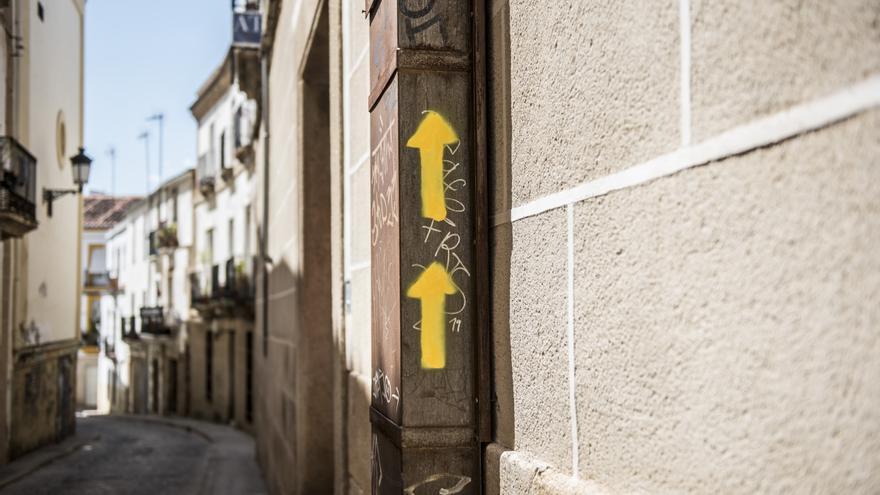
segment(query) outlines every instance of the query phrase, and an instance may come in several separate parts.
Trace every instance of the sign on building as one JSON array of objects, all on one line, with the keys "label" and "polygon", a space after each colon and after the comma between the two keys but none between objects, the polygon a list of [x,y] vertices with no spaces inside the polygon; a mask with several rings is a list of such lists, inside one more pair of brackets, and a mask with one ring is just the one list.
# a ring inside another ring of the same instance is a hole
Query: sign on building
[{"label": "sign on building", "polygon": [[258,45],[261,40],[261,31],[262,23],[261,14],[253,12],[237,12],[233,14],[233,44],[240,45]]}]

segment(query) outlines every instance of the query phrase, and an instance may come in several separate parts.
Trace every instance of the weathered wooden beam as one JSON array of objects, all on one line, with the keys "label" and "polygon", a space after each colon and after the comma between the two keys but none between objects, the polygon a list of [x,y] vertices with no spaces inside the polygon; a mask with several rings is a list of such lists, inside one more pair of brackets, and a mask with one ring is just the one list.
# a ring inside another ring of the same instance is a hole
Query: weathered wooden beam
[{"label": "weathered wooden beam", "polygon": [[473,8],[470,0],[375,0],[368,5],[370,24],[371,191],[372,355],[373,494],[436,493],[443,487],[450,493],[480,493],[480,437],[488,422],[480,420],[481,361],[478,357],[486,313],[477,311],[484,294],[477,291],[477,280],[486,280],[485,236],[476,235],[478,219],[485,213],[485,172],[477,155],[477,121],[473,45]]}]

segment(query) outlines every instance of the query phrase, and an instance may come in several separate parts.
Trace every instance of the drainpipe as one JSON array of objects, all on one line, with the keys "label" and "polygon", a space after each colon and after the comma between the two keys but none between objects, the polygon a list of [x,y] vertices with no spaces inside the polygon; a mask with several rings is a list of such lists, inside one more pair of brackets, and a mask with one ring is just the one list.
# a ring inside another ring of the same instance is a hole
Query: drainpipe
[{"label": "drainpipe", "polygon": [[263,53],[261,60],[261,90],[263,131],[264,135],[263,144],[263,222],[261,235],[262,253],[262,306],[263,316],[262,321],[263,343],[263,357],[268,356],[268,333],[269,329],[268,318],[269,303],[268,292],[269,285],[268,281],[269,271],[268,267],[271,260],[268,255],[269,194],[269,173],[270,169],[269,150],[270,135],[269,128],[269,110],[268,61],[269,53]]}]

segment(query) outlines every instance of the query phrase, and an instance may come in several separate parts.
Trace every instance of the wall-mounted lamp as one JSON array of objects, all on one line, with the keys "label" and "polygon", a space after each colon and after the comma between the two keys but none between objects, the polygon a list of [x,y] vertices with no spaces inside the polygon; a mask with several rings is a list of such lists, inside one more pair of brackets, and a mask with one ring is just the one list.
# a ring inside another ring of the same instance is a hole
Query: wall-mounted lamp
[{"label": "wall-mounted lamp", "polygon": [[71,157],[72,170],[74,183],[78,189],[51,189],[43,188],[43,201],[47,203],[47,213],[50,218],[52,215],[52,208],[54,200],[66,194],[77,194],[82,192],[84,185],[88,182],[92,160],[84,152],[84,148],[80,147],[77,155]]}]

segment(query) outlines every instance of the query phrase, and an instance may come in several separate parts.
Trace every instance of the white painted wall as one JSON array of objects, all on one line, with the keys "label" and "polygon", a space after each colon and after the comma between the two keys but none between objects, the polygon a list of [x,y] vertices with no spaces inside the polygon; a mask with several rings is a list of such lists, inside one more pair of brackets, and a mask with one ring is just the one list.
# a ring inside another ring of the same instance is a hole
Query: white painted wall
[{"label": "white painted wall", "polygon": [[[82,1],[58,1],[45,4],[46,13],[44,22],[38,19],[34,2],[21,2],[18,8],[25,38],[21,66],[21,120],[16,124],[22,142],[37,159],[37,193],[42,187],[70,189],[73,183],[69,157],[75,154],[82,139]],[[41,343],[73,339],[79,335],[76,316],[80,292],[78,284],[80,263],[77,257],[80,208],[80,197],[67,196],[56,201],[52,218],[47,216],[45,205],[37,198],[37,216],[40,227],[26,236],[27,255],[25,260],[27,272],[26,304],[17,324],[34,324],[39,330]],[[66,130],[63,148],[55,137],[59,113],[63,115]]]},{"label": "white painted wall", "polygon": [[[121,318],[135,316],[140,330],[140,307],[162,305],[166,312],[170,311],[185,324],[189,319],[190,300],[188,275],[191,265],[190,255],[192,251],[194,215],[193,204],[192,171],[184,175],[170,179],[163,184],[162,202],[155,194],[152,207],[149,200],[144,200],[130,209],[124,220],[115,226],[106,234],[107,258],[108,269],[117,276],[120,290],[116,296],[106,295],[101,299],[102,313],[109,323],[104,325],[103,334],[116,341],[118,383],[120,387],[129,387],[128,364],[131,352],[121,338]],[[170,290],[167,285],[170,262],[169,255],[164,254],[151,258],[148,254],[148,233],[158,227],[160,220],[173,221],[174,191],[177,196],[177,226],[179,247],[170,254],[174,260],[174,270]],[[98,371],[98,390],[106,395],[99,401],[99,407],[109,407],[109,375],[113,368],[112,363],[102,356]],[[163,295],[159,298],[155,286],[160,280],[163,284]]]},{"label": "white painted wall", "polygon": [[[199,156],[209,153],[213,145],[215,159],[213,169],[215,176],[215,192],[212,200],[198,196],[195,203],[195,213],[194,264],[196,271],[203,274],[208,273],[213,265],[220,264],[221,282],[224,278],[225,261],[234,256],[248,264],[257,251],[253,208],[249,208],[253,201],[255,183],[251,172],[243,168],[234,157],[233,121],[236,109],[247,102],[246,95],[238,89],[235,82],[223,97],[206,113],[198,124],[197,139],[197,152]],[[226,134],[225,147],[222,151],[226,156],[227,167],[233,167],[236,175],[230,185],[220,177],[220,134],[225,130]],[[213,229],[213,246],[207,245],[207,232]],[[233,231],[229,231],[231,219]],[[210,131],[214,129],[213,139]]]}]

